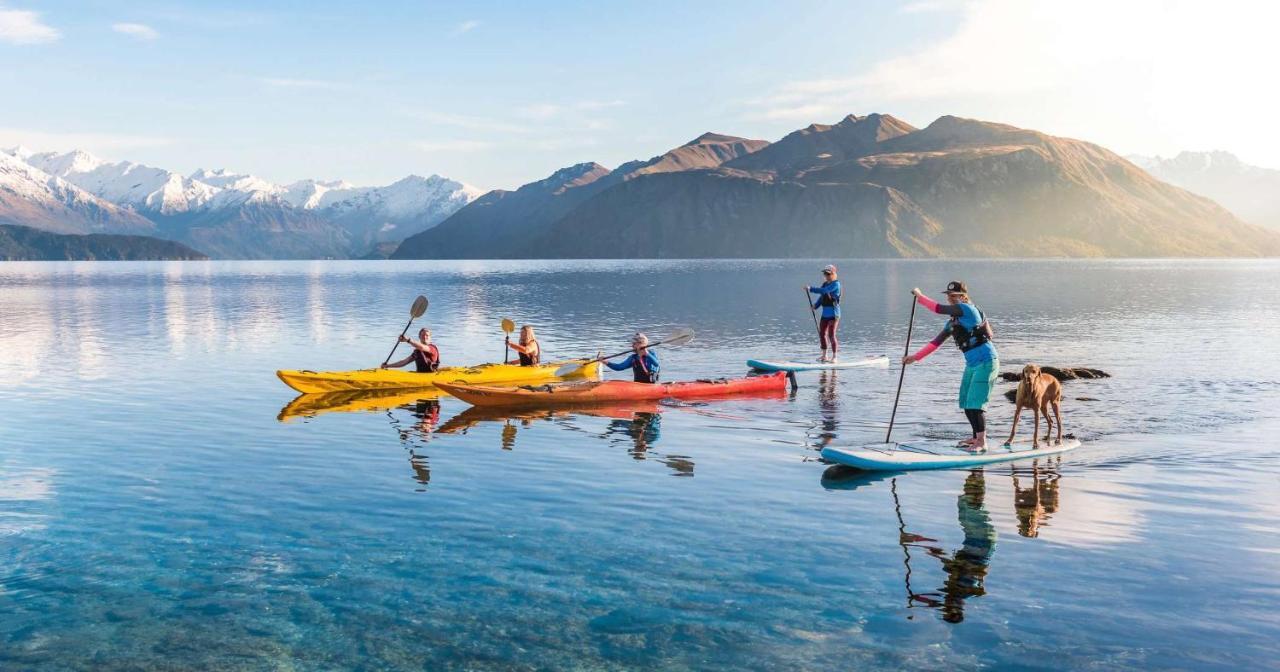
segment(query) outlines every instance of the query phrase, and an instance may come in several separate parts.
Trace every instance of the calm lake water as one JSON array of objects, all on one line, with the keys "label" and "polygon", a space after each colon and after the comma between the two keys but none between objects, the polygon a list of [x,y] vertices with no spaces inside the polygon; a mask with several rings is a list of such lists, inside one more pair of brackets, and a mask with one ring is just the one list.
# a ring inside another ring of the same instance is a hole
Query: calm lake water
[{"label": "calm lake water", "polygon": [[[1231,669],[1275,667],[1280,648],[1279,361],[1271,351],[1280,338],[1279,261],[847,261],[840,264],[846,291],[841,337],[846,356],[901,353],[913,285],[934,293],[953,277],[966,280],[995,325],[1005,371],[1027,363],[1099,367],[1114,378],[1066,383],[1065,423],[1086,445],[1059,460],[890,477],[850,475],[819,462],[821,445],[882,440],[898,374],[896,367],[802,375],[795,396],[504,417],[478,415],[453,398],[361,403],[328,411],[302,408],[272,373],[278,368],[344,369],[375,365],[385,357],[417,293],[432,300],[425,318],[450,365],[502,357],[501,318],[536,324],[547,355],[566,357],[625,348],[629,333],[692,325],[698,340],[663,354],[665,379],[742,375],[748,357],[817,356],[800,285],[818,280],[819,262],[551,262],[0,263],[0,669],[606,669],[1125,668]],[[950,345],[907,374],[896,436],[963,436],[968,426],[953,404],[962,359]],[[938,332],[940,317],[917,315],[916,344]],[[993,403],[993,433],[1007,431],[1012,404]]]}]

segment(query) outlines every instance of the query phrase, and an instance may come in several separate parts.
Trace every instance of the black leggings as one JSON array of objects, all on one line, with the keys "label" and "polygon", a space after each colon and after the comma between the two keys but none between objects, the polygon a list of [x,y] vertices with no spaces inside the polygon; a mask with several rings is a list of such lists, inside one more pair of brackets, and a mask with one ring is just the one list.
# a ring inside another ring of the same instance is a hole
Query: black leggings
[{"label": "black leggings", "polygon": [[978,409],[964,409],[964,412],[971,425],[975,437],[980,433],[985,431],[985,411]]}]

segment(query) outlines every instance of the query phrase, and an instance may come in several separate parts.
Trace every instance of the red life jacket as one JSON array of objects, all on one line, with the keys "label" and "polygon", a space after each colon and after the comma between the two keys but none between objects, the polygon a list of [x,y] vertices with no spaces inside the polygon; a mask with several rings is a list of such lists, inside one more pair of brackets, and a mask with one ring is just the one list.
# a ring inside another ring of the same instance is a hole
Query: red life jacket
[{"label": "red life jacket", "polygon": [[413,351],[413,357],[417,368],[417,372],[425,373],[438,371],[440,362],[440,355],[436,344],[426,344],[430,351],[430,356],[415,347]]}]

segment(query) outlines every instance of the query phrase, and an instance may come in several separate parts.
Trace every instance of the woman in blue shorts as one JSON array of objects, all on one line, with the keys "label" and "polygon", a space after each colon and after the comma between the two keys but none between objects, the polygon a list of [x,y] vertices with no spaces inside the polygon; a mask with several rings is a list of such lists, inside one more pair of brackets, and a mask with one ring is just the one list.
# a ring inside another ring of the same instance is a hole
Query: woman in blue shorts
[{"label": "woman in blue shorts", "polygon": [[972,427],[973,438],[960,443],[977,453],[987,450],[986,439],[985,412],[999,372],[998,353],[992,340],[994,335],[987,318],[971,301],[964,282],[951,281],[945,291],[948,303],[944,305],[930,299],[917,288],[911,291],[920,305],[938,314],[950,316],[950,320],[940,333],[928,344],[915,353],[903,358],[904,365],[920,361],[936,350],[949,336],[964,354],[966,365],[960,388],[958,401]]}]

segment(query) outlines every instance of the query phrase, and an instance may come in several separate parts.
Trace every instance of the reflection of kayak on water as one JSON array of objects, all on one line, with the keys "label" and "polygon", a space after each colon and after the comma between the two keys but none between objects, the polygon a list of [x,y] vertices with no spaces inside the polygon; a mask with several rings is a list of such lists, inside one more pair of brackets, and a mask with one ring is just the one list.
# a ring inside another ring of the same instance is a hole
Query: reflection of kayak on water
[{"label": "reflection of kayak on water", "polygon": [[559,406],[593,404],[635,400],[690,399],[780,391],[785,391],[787,380],[786,374],[780,373],[733,379],[704,380],[653,384],[612,380],[516,386],[494,386],[445,383],[438,383],[439,388],[475,406]]},{"label": "reflection of kayak on water", "polygon": [[321,394],[301,394],[286,405],[278,414],[278,420],[283,422],[300,417],[314,417],[325,413],[338,412],[374,412],[407,406],[426,399],[438,399],[443,393],[438,390],[432,389],[409,390],[393,389],[391,390],[356,390],[340,391]]},{"label": "reflection of kayak on water", "polygon": [[436,433],[443,434],[462,433],[483,422],[504,422],[508,420],[524,421],[568,419],[580,415],[625,420],[630,420],[638,413],[657,413],[659,408],[656,402],[641,402],[621,404],[576,407],[571,410],[541,408],[537,409],[501,407],[488,407],[472,406],[453,417],[437,428]]},{"label": "reflection of kayak on water", "polygon": [[346,371],[279,370],[275,373],[287,385],[302,393],[322,393],[338,391],[431,389],[440,382],[483,383],[535,383],[582,377],[599,378],[600,364],[583,362],[581,366],[562,376],[557,376],[556,372],[565,362],[533,366],[523,366],[516,364],[484,364],[472,367],[448,367],[432,373],[423,373],[390,369],[369,369]]}]

